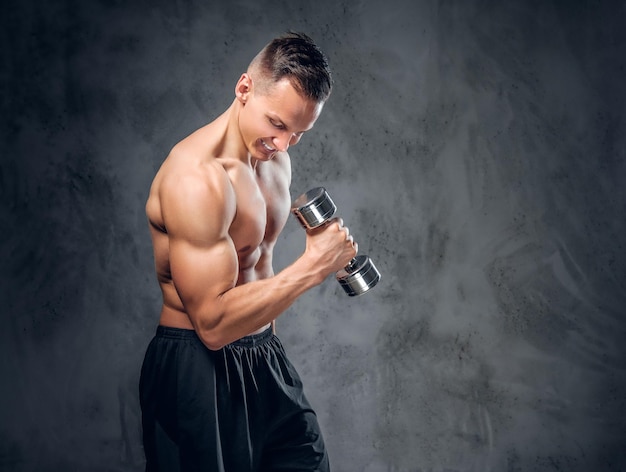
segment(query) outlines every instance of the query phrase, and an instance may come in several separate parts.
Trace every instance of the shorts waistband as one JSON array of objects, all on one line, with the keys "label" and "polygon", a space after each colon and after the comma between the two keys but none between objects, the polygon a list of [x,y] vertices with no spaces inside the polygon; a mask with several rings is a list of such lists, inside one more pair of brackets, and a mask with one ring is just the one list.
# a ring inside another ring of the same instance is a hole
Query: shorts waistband
[{"label": "shorts waistband", "polygon": [[[156,336],[161,338],[182,339],[200,339],[195,331],[195,330],[171,327],[159,325],[156,331]],[[271,326],[262,332],[246,336],[235,341],[226,346],[253,347],[257,346],[266,342],[272,337],[273,333],[272,327]]]},{"label": "shorts waistband", "polygon": [[266,342],[271,339],[273,335],[273,331],[271,326],[262,332],[246,336],[229,344],[228,346],[235,346],[251,348],[262,344]]}]

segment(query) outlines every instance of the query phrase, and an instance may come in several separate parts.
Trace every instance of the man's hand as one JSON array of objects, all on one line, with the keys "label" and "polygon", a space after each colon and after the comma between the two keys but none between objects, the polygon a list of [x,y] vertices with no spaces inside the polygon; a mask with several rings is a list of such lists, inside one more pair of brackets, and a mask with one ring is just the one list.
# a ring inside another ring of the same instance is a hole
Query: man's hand
[{"label": "man's hand", "polygon": [[342,269],[356,256],[358,249],[358,244],[354,242],[348,228],[344,226],[342,218],[334,218],[319,227],[307,231],[305,256],[310,259],[312,265],[323,278]]}]

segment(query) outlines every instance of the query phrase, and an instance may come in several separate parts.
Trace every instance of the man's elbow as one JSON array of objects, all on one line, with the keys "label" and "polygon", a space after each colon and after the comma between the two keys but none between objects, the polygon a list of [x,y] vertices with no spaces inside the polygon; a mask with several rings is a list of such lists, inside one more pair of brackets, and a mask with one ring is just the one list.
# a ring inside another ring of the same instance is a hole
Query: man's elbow
[{"label": "man's elbow", "polygon": [[210,342],[203,340],[204,345],[210,350],[213,351],[217,351],[221,349],[227,345],[223,343],[220,343]]},{"label": "man's elbow", "polygon": [[229,343],[219,326],[219,321],[217,320],[210,323],[211,324],[200,323],[195,327],[196,333],[202,342],[209,350],[216,351],[221,349]]}]

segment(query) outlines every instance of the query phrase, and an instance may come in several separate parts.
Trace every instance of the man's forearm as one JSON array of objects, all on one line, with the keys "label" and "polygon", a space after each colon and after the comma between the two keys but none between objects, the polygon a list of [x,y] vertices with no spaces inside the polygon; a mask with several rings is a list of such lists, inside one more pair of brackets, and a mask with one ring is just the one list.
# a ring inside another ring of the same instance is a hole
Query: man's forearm
[{"label": "man's forearm", "polygon": [[317,271],[312,270],[312,266],[304,254],[292,264],[279,273],[269,278],[255,281],[234,287],[226,291],[215,300],[210,302],[219,306],[210,306],[211,317],[207,316],[202,309],[192,317],[195,321],[194,326],[199,336],[209,349],[216,350],[252,332],[273,321],[296,301],[298,297],[311,288],[321,283],[325,277]]}]

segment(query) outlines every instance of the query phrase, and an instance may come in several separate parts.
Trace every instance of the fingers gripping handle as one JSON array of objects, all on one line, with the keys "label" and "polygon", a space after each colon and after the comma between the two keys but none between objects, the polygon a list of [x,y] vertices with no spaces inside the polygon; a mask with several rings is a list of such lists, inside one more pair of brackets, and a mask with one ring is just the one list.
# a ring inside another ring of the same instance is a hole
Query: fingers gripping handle
[{"label": "fingers gripping handle", "polygon": [[[336,212],[337,208],[327,192],[323,187],[316,187],[299,196],[292,204],[291,210],[304,228],[309,229],[317,228],[333,217]],[[364,255],[359,255],[352,259],[346,266],[336,274],[336,278],[346,293],[350,296],[360,295],[376,285],[380,279],[380,274],[369,257]]]},{"label": "fingers gripping handle", "polygon": [[[292,204],[291,210],[303,227],[307,230],[314,229],[323,225],[335,215],[337,208],[327,191],[322,187],[316,187],[299,196]],[[356,258],[353,258],[346,266],[345,270],[351,272],[351,268],[356,262]]]}]

